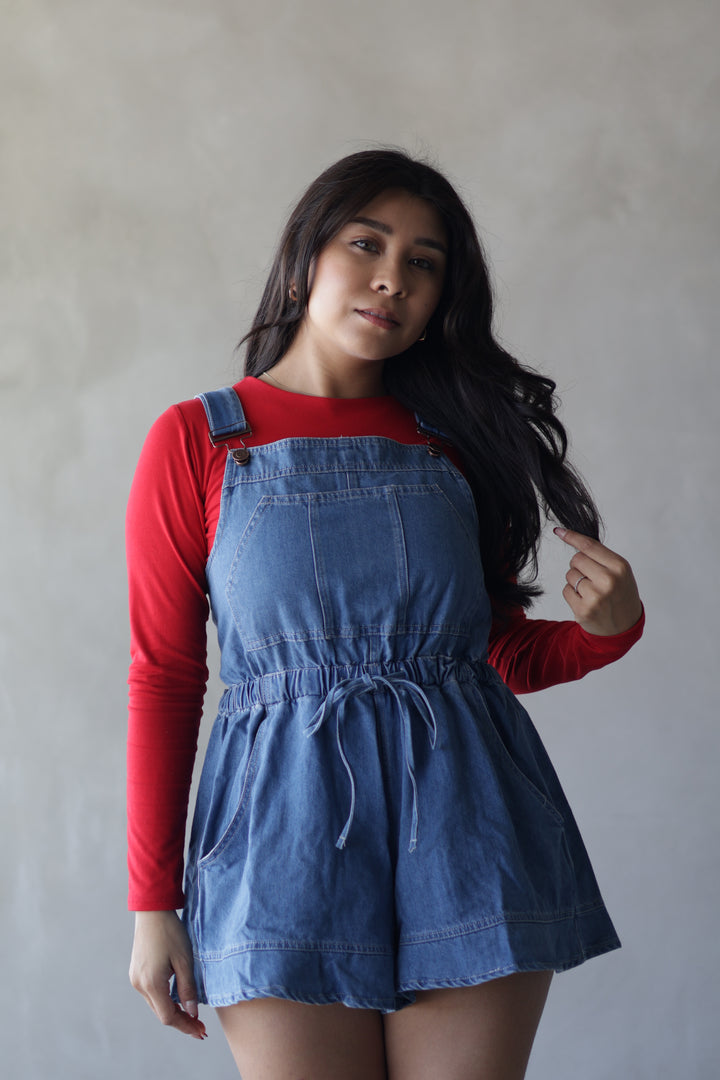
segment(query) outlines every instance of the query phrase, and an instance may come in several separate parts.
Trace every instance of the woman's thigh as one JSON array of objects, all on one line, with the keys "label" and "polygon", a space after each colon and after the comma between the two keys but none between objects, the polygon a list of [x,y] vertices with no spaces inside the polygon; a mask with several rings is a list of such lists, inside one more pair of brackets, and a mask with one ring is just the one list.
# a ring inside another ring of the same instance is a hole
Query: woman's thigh
[{"label": "woman's thigh", "polygon": [[271,998],[243,1002],[216,1010],[243,1080],[379,1080],[386,1080],[383,1027],[381,1015],[373,1010],[353,1009],[339,1004],[311,1005]]},{"label": "woman's thigh", "polygon": [[552,972],[541,971],[511,975],[475,986],[419,992],[415,1003],[384,1018],[386,1057],[389,1080],[502,1080],[522,1080],[549,989]]}]

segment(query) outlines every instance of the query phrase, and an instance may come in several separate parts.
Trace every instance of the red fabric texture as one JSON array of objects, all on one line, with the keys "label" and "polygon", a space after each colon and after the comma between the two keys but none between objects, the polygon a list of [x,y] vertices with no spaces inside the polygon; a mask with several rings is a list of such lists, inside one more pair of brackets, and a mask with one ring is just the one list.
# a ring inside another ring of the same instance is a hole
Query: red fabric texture
[{"label": "red fabric texture", "polygon": [[[167,910],[181,907],[184,836],[191,780],[206,681],[206,625],[209,611],[204,567],[216,533],[226,455],[225,448],[211,446],[203,404],[196,399],[171,407],[154,423],[143,447],[130,494],[126,529],[131,631],[127,791],[128,821],[129,906],[131,910]],[[291,437],[379,436],[410,444],[426,442],[417,432],[415,418],[393,398],[339,399],[295,395],[248,376],[236,386],[253,433],[242,440],[249,447]],[[645,618],[623,634],[603,638],[588,634],[573,621],[532,620],[520,608],[507,619],[493,622],[488,658],[515,693],[526,693],[578,678],[621,657],[641,635]],[[452,448],[448,456],[462,466]]]}]

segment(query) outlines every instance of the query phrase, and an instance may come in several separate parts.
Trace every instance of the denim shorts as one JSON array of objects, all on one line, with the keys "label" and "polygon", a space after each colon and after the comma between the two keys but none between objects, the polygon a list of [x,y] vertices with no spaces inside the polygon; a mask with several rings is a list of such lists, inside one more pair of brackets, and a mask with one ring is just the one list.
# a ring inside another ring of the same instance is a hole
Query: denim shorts
[{"label": "denim shorts", "polygon": [[[394,1011],[413,1001],[419,989],[472,985],[518,971],[569,968],[619,945],[567,800],[531,720],[486,659],[491,615],[477,542],[477,512],[467,482],[447,458],[381,437],[325,439],[292,438],[253,448],[245,463],[228,456],[216,540],[208,562],[208,586],[221,649],[221,676],[227,686],[209,742],[199,787],[186,872],[184,920],[192,941],[199,1000],[218,1006],[265,996]],[[202,396],[212,431],[228,437],[245,423],[237,394],[229,389]]]}]

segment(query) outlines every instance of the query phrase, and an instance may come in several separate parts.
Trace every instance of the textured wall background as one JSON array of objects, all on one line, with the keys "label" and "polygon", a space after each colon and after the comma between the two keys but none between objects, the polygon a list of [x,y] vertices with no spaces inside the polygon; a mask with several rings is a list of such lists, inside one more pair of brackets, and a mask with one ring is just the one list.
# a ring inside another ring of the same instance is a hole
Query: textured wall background
[{"label": "textured wall background", "polygon": [[[155,416],[172,402],[234,379],[240,365],[232,350],[255,306],[286,208],[325,164],[374,140],[430,151],[457,182],[477,215],[495,269],[501,332],[509,346],[558,380],[578,462],[603,506],[609,543],[632,559],[650,618],[643,643],[614,668],[528,701],[574,805],[625,949],[556,979],[530,1070],[532,1080],[710,1078],[717,1075],[718,726],[716,716],[718,470],[718,9],[712,0],[545,0],[345,2],[274,0],[255,5],[219,0],[3,0],[0,69],[2,121],[2,345],[1,398],[3,615],[0,635],[3,837],[3,1054],[11,1077],[168,1078],[235,1075],[218,1026],[202,1046],[161,1028],[126,981],[131,919],[125,912],[123,753],[127,634],[122,530],[125,499],[143,436]],[[560,618],[566,551],[549,539],[540,614]]]}]

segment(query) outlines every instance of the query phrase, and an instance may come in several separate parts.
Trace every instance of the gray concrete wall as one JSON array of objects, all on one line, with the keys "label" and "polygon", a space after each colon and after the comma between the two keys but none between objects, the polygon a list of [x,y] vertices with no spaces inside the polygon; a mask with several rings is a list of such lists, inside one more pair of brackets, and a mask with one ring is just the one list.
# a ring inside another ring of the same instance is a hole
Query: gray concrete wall
[{"label": "gray concrete wall", "polygon": [[[545,0],[448,0],[234,3],[230,0],[3,0],[0,40],[2,131],[2,359],[0,407],[3,590],[0,638],[3,966],[1,1010],[6,1076],[27,1079],[230,1077],[235,1072],[213,1017],[209,1042],[195,1044],[159,1026],[126,980],[132,919],[125,913],[123,754],[127,634],[122,530],[125,499],[141,441],[153,418],[170,403],[231,380],[239,371],[233,349],[258,299],[271,249],[290,203],[323,165],[374,140],[432,152],[463,190],[483,230],[496,275],[502,336],[512,348],[558,380],[579,466],[591,481],[606,517],[608,543],[629,555],[641,584],[650,622],[642,644],[614,668],[528,701],[576,810],[625,948],[556,979],[529,1074],[532,1080],[709,1079],[718,1073],[717,705],[718,409],[718,7],[712,0]],[[551,537],[543,576],[548,592],[537,613],[561,618],[565,552]]]}]

